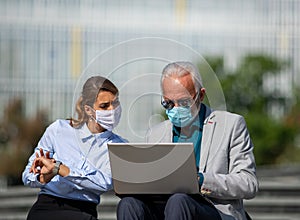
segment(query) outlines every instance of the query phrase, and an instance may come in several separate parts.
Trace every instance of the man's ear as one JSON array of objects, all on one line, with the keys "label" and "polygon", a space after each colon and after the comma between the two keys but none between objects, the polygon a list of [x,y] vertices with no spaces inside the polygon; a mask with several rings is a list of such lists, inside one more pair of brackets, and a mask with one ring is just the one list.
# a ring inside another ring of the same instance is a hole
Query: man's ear
[{"label": "man's ear", "polygon": [[206,91],[205,88],[201,88],[200,91],[200,101],[202,102],[205,96]]}]

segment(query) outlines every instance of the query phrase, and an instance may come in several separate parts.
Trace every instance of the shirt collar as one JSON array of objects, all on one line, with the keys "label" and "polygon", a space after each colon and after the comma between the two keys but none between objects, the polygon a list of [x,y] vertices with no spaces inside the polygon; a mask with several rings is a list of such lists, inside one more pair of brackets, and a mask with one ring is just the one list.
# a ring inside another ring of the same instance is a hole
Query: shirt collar
[{"label": "shirt collar", "polygon": [[94,137],[95,138],[97,139],[108,138],[112,135],[112,132],[107,130],[103,132],[99,133],[94,133],[96,134],[91,133],[91,132],[87,126],[87,125],[85,122],[79,129],[79,134],[82,141],[83,142],[85,143],[86,142],[90,139]]}]

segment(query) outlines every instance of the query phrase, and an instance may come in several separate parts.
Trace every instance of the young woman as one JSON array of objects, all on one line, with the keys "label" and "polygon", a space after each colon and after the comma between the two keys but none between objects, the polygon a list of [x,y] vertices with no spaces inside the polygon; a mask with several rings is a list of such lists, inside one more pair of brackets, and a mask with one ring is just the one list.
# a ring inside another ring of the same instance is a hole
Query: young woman
[{"label": "young woman", "polygon": [[112,189],[112,180],[107,147],[107,143],[112,142],[125,142],[125,140],[111,131],[119,122],[121,114],[121,108],[118,96],[118,90],[114,84],[106,78],[99,76],[95,76],[88,79],[84,84],[81,96],[78,101],[76,107],[78,118],[69,120],[57,120],[48,127],[42,137],[29,160],[22,176],[24,184],[31,187],[39,187],[40,191],[36,202],[32,207],[28,214],[27,220],[34,220],[41,219],[48,220],[70,219],[74,220],[97,219],[97,212],[96,207],[100,201],[100,195],[108,190]]}]

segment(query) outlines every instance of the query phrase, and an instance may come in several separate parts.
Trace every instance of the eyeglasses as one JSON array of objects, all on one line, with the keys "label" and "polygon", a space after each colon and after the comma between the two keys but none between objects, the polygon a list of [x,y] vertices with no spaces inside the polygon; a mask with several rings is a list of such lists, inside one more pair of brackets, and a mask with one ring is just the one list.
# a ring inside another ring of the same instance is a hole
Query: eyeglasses
[{"label": "eyeglasses", "polygon": [[192,106],[195,102],[196,99],[197,101],[199,94],[199,92],[197,92],[193,98],[185,98],[177,100],[173,100],[163,99],[165,98],[161,97],[161,104],[165,109],[170,110],[175,106],[175,104],[176,102],[178,106],[183,107],[188,107]]}]

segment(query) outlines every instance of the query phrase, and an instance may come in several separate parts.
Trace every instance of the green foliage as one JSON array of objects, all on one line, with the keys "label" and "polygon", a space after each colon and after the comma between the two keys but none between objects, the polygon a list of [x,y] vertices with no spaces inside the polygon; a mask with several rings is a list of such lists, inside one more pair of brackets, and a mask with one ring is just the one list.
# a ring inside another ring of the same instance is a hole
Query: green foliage
[{"label": "green foliage", "polygon": [[[285,110],[290,109],[288,98],[280,95],[276,90],[269,92],[264,87],[264,79],[270,76],[278,74],[283,70],[288,68],[288,62],[277,59],[273,57],[258,55],[249,55],[242,58],[239,64],[235,70],[229,71],[224,68],[224,62],[222,57],[208,57],[207,60],[210,65],[217,75],[221,83],[226,100],[227,110],[238,113],[244,116],[253,142],[255,147],[254,152],[257,164],[262,165],[273,164],[282,162],[281,159],[285,153],[292,148],[295,148],[294,143],[295,138],[299,130],[296,125],[292,123],[288,124],[286,118],[282,118],[279,120],[270,114],[269,106],[282,106]],[[294,116],[297,112],[299,119],[300,105],[293,114]]]},{"label": "green foliage", "polygon": [[47,125],[47,120],[45,112],[39,111],[34,118],[25,118],[24,111],[22,101],[18,99],[13,101],[7,106],[3,117],[0,121],[0,175],[8,177],[10,184],[21,184],[21,174],[24,169],[26,164],[29,157],[32,153],[34,148],[37,144],[45,129]]},{"label": "green foliage", "polygon": [[274,164],[278,163],[278,159],[291,145],[296,133],[295,129],[277,121],[266,115],[255,113],[248,113],[245,117],[249,131],[255,146],[254,151],[255,156],[257,164],[258,165]]},{"label": "green foliage", "polygon": [[249,112],[259,112],[257,113],[265,112],[267,107],[270,102],[282,102],[282,97],[274,96],[274,93],[269,93],[264,90],[263,81],[264,77],[268,75],[274,75],[279,74],[281,70],[287,67],[287,63],[270,57],[259,55],[248,55],[242,59],[237,68],[231,72],[224,69],[223,61],[219,58],[208,58],[209,63],[215,71],[220,80],[226,98],[226,102],[228,110],[238,112],[242,114],[245,114]]}]

